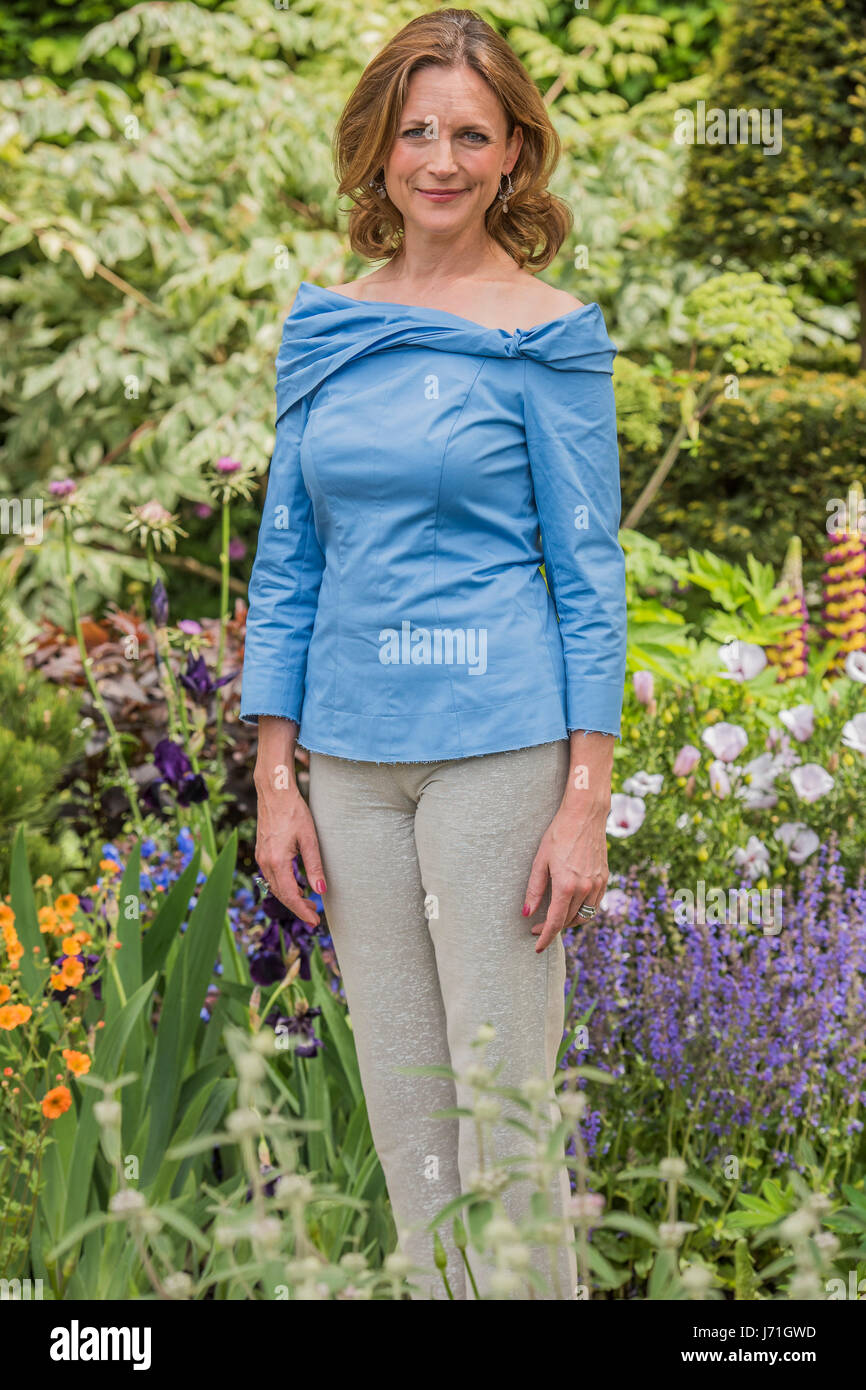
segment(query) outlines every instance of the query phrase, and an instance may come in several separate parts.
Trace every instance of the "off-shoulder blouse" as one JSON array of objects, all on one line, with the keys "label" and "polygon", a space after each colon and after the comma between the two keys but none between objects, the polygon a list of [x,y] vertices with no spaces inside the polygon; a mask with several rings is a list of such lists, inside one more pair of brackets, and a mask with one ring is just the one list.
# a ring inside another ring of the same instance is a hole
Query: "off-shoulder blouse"
[{"label": "off-shoulder blouse", "polygon": [[438,309],[360,300],[303,281],[284,325],[276,366],[276,437],[249,590],[240,718],[254,725],[260,715],[279,715],[299,723],[298,743],[307,749],[355,760],[385,762],[444,760],[552,742],[582,728],[620,736],[627,639],[625,560],[618,538],[621,498],[612,372],[617,348],[608,336],[601,307],[594,302],[529,329],[507,333]]}]

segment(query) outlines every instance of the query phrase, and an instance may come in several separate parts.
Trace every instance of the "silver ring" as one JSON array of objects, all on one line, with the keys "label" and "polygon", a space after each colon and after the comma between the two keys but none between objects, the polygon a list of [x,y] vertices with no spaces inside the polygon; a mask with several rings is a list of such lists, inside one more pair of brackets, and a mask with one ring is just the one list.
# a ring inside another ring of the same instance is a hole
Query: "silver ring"
[{"label": "silver ring", "polygon": [[255,874],[253,877],[253,882],[260,890],[263,895],[271,893],[270,886],[265,878],[259,874]]},{"label": "silver ring", "polygon": [[585,919],[590,919],[596,914],[596,908],[585,904],[579,908],[578,913],[579,916]]}]

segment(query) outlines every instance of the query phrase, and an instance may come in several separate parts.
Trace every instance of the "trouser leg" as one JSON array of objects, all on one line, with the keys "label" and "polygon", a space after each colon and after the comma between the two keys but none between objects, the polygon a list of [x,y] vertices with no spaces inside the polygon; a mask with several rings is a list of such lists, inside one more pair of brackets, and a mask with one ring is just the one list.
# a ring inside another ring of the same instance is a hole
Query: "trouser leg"
[{"label": "trouser leg", "polygon": [[[471,1043],[481,1023],[491,1023],[496,1034],[485,1055],[489,1065],[502,1064],[495,1084],[516,1087],[533,1075],[552,1081],[564,1025],[565,953],[560,935],[539,955],[530,928],[546,915],[550,891],[532,918],[521,915],[529,873],[542,836],[562,801],[568,773],[570,745],[565,741],[435,765],[421,785],[415,828],[423,888],[436,905],[430,926],[446,1020],[450,1064],[459,1072],[480,1055]],[[573,1298],[578,1275],[573,1251],[560,1246],[553,1257],[560,1292],[554,1294],[550,1247],[533,1246],[532,1263],[550,1285],[548,1297]],[[479,1163],[474,1122],[460,1118],[458,1165],[464,1191]],[[527,1142],[513,1128],[497,1124],[491,1137],[499,1156],[528,1152]],[[517,1222],[528,1212],[529,1183],[520,1181],[506,1190],[503,1199],[508,1215]],[[553,1213],[563,1215],[571,1188],[564,1159],[548,1190]],[[488,1288],[489,1266],[478,1260],[480,1292]],[[471,1104],[473,1092],[458,1086],[457,1105]],[[547,1111],[551,1123],[559,1122],[559,1110],[551,1104]]]},{"label": "trouser leg", "polygon": [[[432,1119],[432,1112],[455,1106],[455,1087],[449,1078],[407,1076],[398,1071],[401,1066],[449,1065],[445,1018],[435,956],[428,928],[414,834],[415,802],[395,766],[351,761],[311,752],[310,805],[317,832],[327,886],[326,912],[347,999],[373,1140],[382,1166],[398,1231],[410,1232],[399,1246],[412,1261],[430,1272],[416,1280],[421,1298],[446,1298],[441,1277],[432,1264],[432,1237],[422,1229],[445,1203],[460,1194],[457,1119]],[[440,1233],[448,1255],[447,1276],[455,1298],[465,1298],[463,1261],[450,1240],[450,1225]]]}]

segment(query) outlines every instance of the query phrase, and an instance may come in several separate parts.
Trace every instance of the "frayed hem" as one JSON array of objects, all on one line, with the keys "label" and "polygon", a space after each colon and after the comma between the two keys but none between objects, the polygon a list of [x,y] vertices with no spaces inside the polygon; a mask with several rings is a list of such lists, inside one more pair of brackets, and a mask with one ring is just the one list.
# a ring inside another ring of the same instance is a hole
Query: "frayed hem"
[{"label": "frayed hem", "polygon": [[475,753],[460,753],[425,759],[371,758],[360,759],[351,758],[344,754],[333,753],[321,748],[314,748],[298,739],[297,746],[302,747],[307,751],[349,762],[380,766],[408,766],[435,765],[447,762],[463,761],[471,758],[488,757],[504,753],[526,751],[531,748],[547,746],[558,743],[568,743],[568,735],[561,735],[554,738],[539,740],[530,744],[483,750]]}]

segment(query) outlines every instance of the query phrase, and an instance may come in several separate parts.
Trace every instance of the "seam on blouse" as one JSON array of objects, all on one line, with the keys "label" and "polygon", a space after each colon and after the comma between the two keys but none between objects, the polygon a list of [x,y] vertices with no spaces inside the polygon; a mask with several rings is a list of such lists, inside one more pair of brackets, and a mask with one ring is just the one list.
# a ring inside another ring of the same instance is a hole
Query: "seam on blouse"
[{"label": "seam on blouse", "polygon": [[[557,624],[558,655],[562,665],[566,705],[567,709],[569,676],[565,649],[561,629],[561,620],[556,600],[552,566],[549,562],[544,542],[544,534],[532,471],[530,442],[526,411],[527,389],[526,381],[528,362],[524,356],[523,363],[523,378],[522,401],[524,432],[527,454],[527,462],[539,533],[541,537],[542,560],[550,575],[550,587],[545,581],[545,576],[540,576],[545,586],[546,603],[548,599],[552,605]],[[554,681],[557,682],[557,660],[553,652],[545,620],[543,639]]]},{"label": "seam on blouse", "polygon": [[[463,401],[456,415],[443,446],[440,464],[434,521],[433,574],[433,587],[438,625],[442,626],[438,580],[441,493],[442,489],[447,456],[453,435],[462,416],[484,366],[484,359],[482,359],[465,393]],[[453,675],[447,670],[451,699],[451,711],[458,733],[458,743],[463,747],[463,736],[460,717],[456,702],[456,691]]]}]

